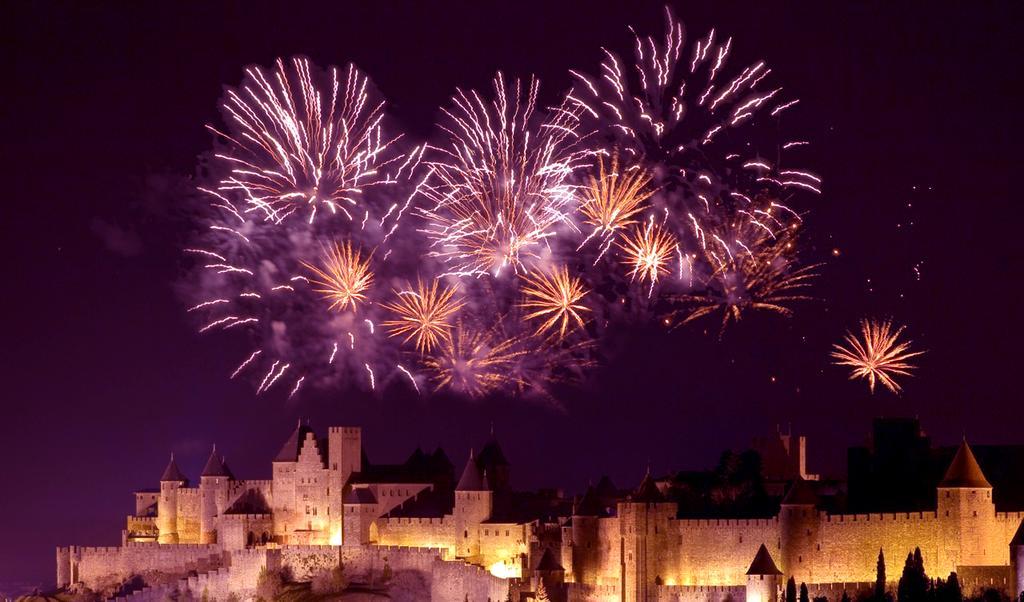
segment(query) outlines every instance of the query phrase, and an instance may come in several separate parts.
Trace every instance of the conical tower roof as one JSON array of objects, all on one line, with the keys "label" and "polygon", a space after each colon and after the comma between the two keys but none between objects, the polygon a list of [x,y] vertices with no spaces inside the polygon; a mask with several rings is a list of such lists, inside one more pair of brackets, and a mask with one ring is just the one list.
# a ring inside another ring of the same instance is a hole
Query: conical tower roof
[{"label": "conical tower roof", "polygon": [[939,486],[945,488],[991,488],[991,484],[986,479],[970,447],[965,439],[961,444],[942,481]]},{"label": "conical tower roof", "polygon": [[657,503],[666,501],[664,497],[652,478],[649,469],[644,478],[636,490],[629,498],[631,502],[650,503]]},{"label": "conical tower roof", "polygon": [[230,477],[232,476],[225,463],[223,457],[217,454],[216,447],[214,446],[202,472],[200,477]]},{"label": "conical tower roof", "polygon": [[752,563],[746,574],[749,575],[781,575],[782,573],[778,568],[771,556],[765,545],[762,543],[758,550]]},{"label": "conical tower roof", "polygon": [[556,559],[555,556],[550,548],[546,548],[535,570],[547,572],[564,571],[564,569]]},{"label": "conical tower roof", "polygon": [[473,450],[471,450],[470,455],[465,466],[456,488],[457,491],[486,491],[485,480],[474,458]]},{"label": "conical tower roof", "polygon": [[172,453],[169,462],[162,475],[161,482],[187,482],[188,480],[182,473],[177,464]]}]

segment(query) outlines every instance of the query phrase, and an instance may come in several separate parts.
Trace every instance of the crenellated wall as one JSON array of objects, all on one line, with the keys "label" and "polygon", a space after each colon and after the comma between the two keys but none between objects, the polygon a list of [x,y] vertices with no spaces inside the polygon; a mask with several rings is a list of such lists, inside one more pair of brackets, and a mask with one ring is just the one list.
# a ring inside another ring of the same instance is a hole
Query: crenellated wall
[{"label": "crenellated wall", "polygon": [[509,581],[495,576],[481,567],[459,561],[437,561],[433,566],[430,594],[430,601],[435,602],[462,602],[467,599],[473,602],[503,602],[509,597]]},{"label": "crenellated wall", "polygon": [[82,583],[93,589],[99,590],[106,584],[127,579],[133,575],[144,574],[148,572],[179,573],[206,567],[213,568],[223,563],[221,548],[216,545],[182,544],[178,545],[165,545],[154,543],[128,543],[120,547],[71,547],[58,549],[58,560],[67,563],[58,569],[58,577],[66,575],[69,583]]}]

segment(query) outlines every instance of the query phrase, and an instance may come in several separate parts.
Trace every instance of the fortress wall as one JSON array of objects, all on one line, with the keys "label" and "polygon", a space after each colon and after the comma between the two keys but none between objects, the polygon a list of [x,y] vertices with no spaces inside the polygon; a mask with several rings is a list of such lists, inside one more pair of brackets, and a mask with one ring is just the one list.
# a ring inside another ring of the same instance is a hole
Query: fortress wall
[{"label": "fortress wall", "polygon": [[526,525],[512,524],[485,524],[477,526],[478,536],[480,544],[480,553],[483,558],[483,564],[488,567],[496,562],[503,561],[507,563],[518,564],[519,555],[527,553],[529,540]]},{"label": "fortress wall", "polygon": [[618,517],[597,519],[597,552],[589,557],[596,559],[596,565],[592,567],[586,567],[586,573],[596,576],[592,585],[613,585],[618,587],[619,581],[621,552],[620,543],[620,521]]},{"label": "fortress wall", "polygon": [[746,586],[733,585],[729,586],[697,586],[663,585],[655,587],[655,601],[660,602],[744,602],[746,598]]},{"label": "fortress wall", "polygon": [[926,571],[930,575],[944,577],[956,569],[953,557],[958,553],[949,549],[959,543],[944,539],[942,522],[934,512],[858,514],[852,515],[822,515],[817,546],[810,571],[812,582],[866,582],[874,580],[879,549],[884,552],[888,576],[899,576],[907,554],[920,546]]},{"label": "fortress wall", "polygon": [[825,583],[808,583],[807,586],[810,600],[816,597],[826,597],[831,602],[838,602],[841,600],[844,590],[851,600],[858,600],[858,593],[868,593],[873,592],[875,584],[872,580],[871,582],[847,582]]},{"label": "fortress wall", "polygon": [[206,565],[212,566],[220,562],[221,548],[216,545],[203,545],[195,544],[173,545],[150,543],[129,543],[121,547],[74,547],[70,548],[71,566],[71,580],[81,582],[94,589],[101,589],[101,584],[123,580],[135,574],[150,572],[175,573]]},{"label": "fortress wall", "polygon": [[318,573],[325,570],[330,570],[338,566],[342,559],[341,546],[319,545],[285,545],[280,548],[281,566],[290,570],[293,579],[297,581],[309,581]]},{"label": "fortress wall", "polygon": [[576,583],[566,583],[567,593],[567,602],[620,602],[621,598],[620,589],[618,585],[591,585]]},{"label": "fortress wall", "polygon": [[371,545],[366,546],[334,548],[342,550],[342,561],[344,565],[346,574],[351,575],[374,573],[379,573],[386,563],[393,571],[404,570],[413,570],[422,572],[426,575],[430,574],[435,560],[446,557],[447,550],[434,548]]},{"label": "fortress wall", "polygon": [[377,528],[377,543],[386,546],[398,546],[444,548],[454,550],[454,524],[450,517],[443,518],[381,518],[375,521]]},{"label": "fortress wall", "polygon": [[781,555],[779,548],[780,537],[778,519],[773,519],[685,520],[675,521],[680,537],[678,545],[679,566],[675,575],[662,575],[667,584],[674,582],[679,585],[701,584],[706,585],[746,585],[746,572],[760,545],[764,544],[778,564]]},{"label": "fortress wall", "polygon": [[[1005,592],[1013,593],[1015,585],[1014,581],[1016,576],[1011,566],[959,566],[957,572],[958,580],[965,598],[979,596],[987,589],[992,588]],[[944,577],[946,575],[935,575]]]},{"label": "fortress wall", "polygon": [[444,561],[438,560],[433,565],[430,594],[430,601],[435,602],[462,602],[467,599],[473,602],[503,602],[508,598],[510,581],[497,577],[480,567],[459,561]]}]

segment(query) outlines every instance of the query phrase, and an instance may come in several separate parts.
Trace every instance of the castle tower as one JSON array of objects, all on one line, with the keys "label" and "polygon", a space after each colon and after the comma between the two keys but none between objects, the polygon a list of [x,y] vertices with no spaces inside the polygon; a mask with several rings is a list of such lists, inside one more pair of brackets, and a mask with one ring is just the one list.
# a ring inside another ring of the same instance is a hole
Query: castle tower
[{"label": "castle tower", "polygon": [[543,553],[534,571],[533,578],[533,586],[535,592],[545,590],[551,600],[563,600],[562,592],[564,588],[564,569],[558,562],[554,554],[550,548],[546,548]]},{"label": "castle tower", "polygon": [[178,519],[178,489],[187,485],[187,479],[179,469],[172,453],[169,462],[162,475],[160,482],[160,496],[158,500],[157,518],[158,538],[159,543],[178,543],[177,523]]},{"label": "castle tower", "polygon": [[225,462],[223,457],[218,455],[214,446],[203,470],[200,477],[200,543],[217,543],[217,519],[226,508],[229,494],[229,482],[234,479]]},{"label": "castle tower", "polygon": [[1006,563],[1005,549],[997,549],[993,542],[998,541],[995,531],[995,508],[992,496],[992,487],[985,477],[965,439],[961,444],[937,490],[937,510],[944,541],[959,542],[959,548],[950,550],[955,557],[939,559],[938,574],[956,570],[957,565],[993,565]]},{"label": "castle tower", "polygon": [[1024,592],[1024,521],[1023,519],[1009,545],[1010,551],[1010,562],[1013,569],[1012,599],[1019,599]]},{"label": "castle tower", "polygon": [[476,460],[477,466],[481,473],[486,472],[491,489],[495,491],[503,491],[508,488],[510,477],[510,464],[507,460],[496,438],[492,427],[489,440],[482,449]]},{"label": "castle tower", "polygon": [[747,572],[746,597],[746,602],[778,602],[780,583],[782,572],[778,568],[764,544],[762,543]]},{"label": "castle tower", "polygon": [[376,512],[378,501],[372,491],[367,488],[354,488],[346,494],[343,504],[343,535],[342,546],[358,546],[373,543],[373,539],[371,527],[373,522],[376,518]]},{"label": "castle tower", "polygon": [[493,492],[489,488],[487,475],[479,469],[472,449],[455,491],[454,517],[456,544],[456,556],[466,558],[480,555],[479,525],[491,516],[493,509]]},{"label": "castle tower", "polygon": [[343,538],[343,502],[347,493],[345,487],[352,474],[362,471],[362,462],[361,429],[357,427],[343,427],[329,427],[328,436],[328,490],[329,524],[330,544],[340,545]]},{"label": "castle tower", "polygon": [[275,534],[281,537],[281,541],[288,542],[293,530],[305,527],[305,516],[295,512],[300,507],[296,489],[298,483],[297,466],[301,449],[308,436],[314,433],[311,428],[300,420],[272,462],[272,509],[274,516],[274,526]]},{"label": "castle tower", "polygon": [[678,547],[671,545],[670,524],[676,513],[676,504],[667,501],[657,487],[648,471],[636,491],[625,500],[618,503],[621,549],[620,581],[625,602],[643,602],[654,596],[656,582],[676,577],[671,572],[678,562],[670,553]]},{"label": "castle tower", "polygon": [[779,516],[782,568],[785,574],[799,582],[813,583],[815,579],[814,569],[818,559],[818,547],[820,535],[820,516],[817,509],[818,497],[811,482],[798,478],[790,487],[782,501]]},{"label": "castle tower", "polygon": [[596,584],[596,574],[598,569],[600,554],[600,548],[598,524],[599,517],[604,514],[593,488],[589,486],[583,497],[574,507],[571,519],[571,544],[569,556],[570,560],[568,564],[573,582],[591,584]]}]

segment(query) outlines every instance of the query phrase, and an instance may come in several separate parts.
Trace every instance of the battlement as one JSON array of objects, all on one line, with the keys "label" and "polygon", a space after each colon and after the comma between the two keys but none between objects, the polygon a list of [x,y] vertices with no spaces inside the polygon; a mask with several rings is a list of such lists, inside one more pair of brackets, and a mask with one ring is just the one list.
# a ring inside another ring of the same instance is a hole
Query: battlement
[{"label": "battlement", "polygon": [[378,521],[382,521],[390,525],[400,525],[404,524],[409,525],[444,525],[446,521],[444,517],[382,517]]},{"label": "battlement", "polygon": [[831,514],[824,512],[820,512],[819,516],[825,519],[825,522],[882,522],[886,521],[895,522],[930,520],[934,520],[938,518],[937,512],[921,511],[917,512],[889,513],[842,514]]},{"label": "battlement", "polygon": [[686,528],[701,527],[776,527],[778,524],[778,517],[770,518],[748,519],[672,519],[682,527]]},{"label": "battlement", "polygon": [[333,426],[328,428],[328,434],[344,434],[357,435],[361,434],[361,427],[343,426]]}]

